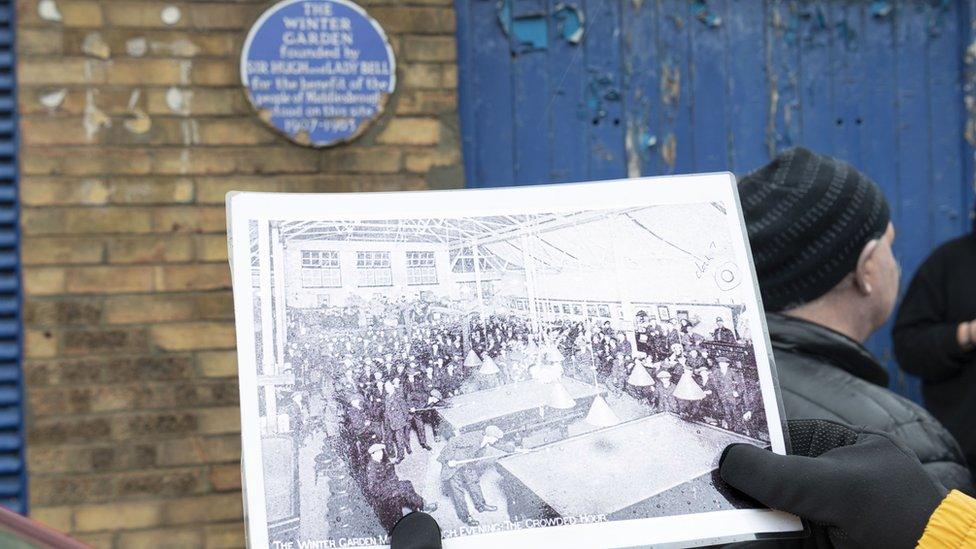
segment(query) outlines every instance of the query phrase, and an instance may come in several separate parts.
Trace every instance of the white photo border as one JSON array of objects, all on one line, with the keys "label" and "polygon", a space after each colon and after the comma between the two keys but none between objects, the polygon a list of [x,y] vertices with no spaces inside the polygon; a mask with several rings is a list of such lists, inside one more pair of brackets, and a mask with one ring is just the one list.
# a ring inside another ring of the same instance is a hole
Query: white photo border
[{"label": "white photo border", "polygon": [[[741,238],[731,238],[735,262],[748,266],[753,283],[745,286],[749,303],[761,313],[763,308],[734,175],[726,172],[550,185],[480,189],[392,192],[315,194],[231,192],[226,196],[230,257],[234,294],[237,347],[241,399],[242,465],[245,489],[245,516],[248,547],[269,547],[269,542],[258,408],[258,392],[253,303],[255,291],[251,286],[251,249],[249,223],[256,220],[260,226],[272,221],[392,218],[467,217],[574,211],[612,209],[637,206],[719,202],[734,206],[735,212],[726,216],[730,235],[741,234]],[[644,544],[700,544],[746,540],[758,537],[800,535],[806,527],[795,515],[764,509],[738,509],[713,512],[488,533],[444,540],[446,549],[468,549],[496,547],[500,544],[550,544],[568,547],[621,546]],[[753,339],[758,373],[772,452],[787,454],[788,436],[764,314],[749,314],[748,319],[750,331],[763,337]]]}]

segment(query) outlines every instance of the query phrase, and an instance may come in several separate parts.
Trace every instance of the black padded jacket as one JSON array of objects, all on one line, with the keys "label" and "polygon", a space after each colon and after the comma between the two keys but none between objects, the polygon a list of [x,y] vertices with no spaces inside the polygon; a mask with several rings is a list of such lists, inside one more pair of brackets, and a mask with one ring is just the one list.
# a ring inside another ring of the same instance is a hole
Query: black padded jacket
[{"label": "black padded jacket", "polygon": [[928,472],[948,489],[958,489],[969,494],[974,494],[973,480],[960,447],[951,434],[925,409],[887,389],[888,377],[886,370],[863,345],[837,332],[816,324],[783,315],[767,313],[767,320],[787,419],[804,419],[813,418],[834,420],[856,426],[865,426],[897,436],[914,451]]},{"label": "black padded jacket", "polygon": [[[905,442],[917,455],[927,471],[948,489],[958,489],[972,495],[974,490],[973,481],[958,443],[946,429],[925,409],[887,389],[888,373],[865,347],[844,335],[819,325],[802,320],[767,312],[766,316],[787,419],[828,419],[856,426],[865,426],[895,435]],[[810,535],[803,538],[747,542],[730,545],[736,549],[824,549],[834,547],[824,527],[812,525]]]}]

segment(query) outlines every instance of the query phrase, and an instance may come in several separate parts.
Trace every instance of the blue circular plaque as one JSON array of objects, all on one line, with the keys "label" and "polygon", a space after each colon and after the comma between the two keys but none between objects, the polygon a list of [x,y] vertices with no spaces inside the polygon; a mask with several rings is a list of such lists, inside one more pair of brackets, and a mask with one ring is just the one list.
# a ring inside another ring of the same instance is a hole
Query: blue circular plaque
[{"label": "blue circular plaque", "polygon": [[394,55],[383,29],[361,7],[347,0],[284,0],[271,7],[260,16],[247,35],[241,55],[241,77],[249,99],[261,119],[296,143],[318,147],[325,147],[355,139],[382,112],[388,97],[395,89],[396,72]]}]

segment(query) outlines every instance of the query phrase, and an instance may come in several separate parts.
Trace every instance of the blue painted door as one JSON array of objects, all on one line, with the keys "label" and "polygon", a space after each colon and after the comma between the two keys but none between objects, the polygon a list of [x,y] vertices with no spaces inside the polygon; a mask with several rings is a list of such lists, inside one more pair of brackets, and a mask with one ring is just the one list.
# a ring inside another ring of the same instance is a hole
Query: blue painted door
[{"label": "blue painted door", "polygon": [[[805,1],[573,0],[457,0],[460,77],[460,109],[467,185],[476,187],[606,179],[630,176],[729,170],[741,175],[764,164],[779,150],[799,144],[849,160],[881,184],[892,205],[894,222],[900,229],[895,250],[905,270],[904,284],[934,246],[965,231],[972,202],[972,130],[967,123],[966,89],[972,3],[926,0],[875,2],[847,0]],[[918,384],[899,373],[893,362],[888,329],[881,330],[868,344],[891,368],[893,389],[918,399]]]},{"label": "blue painted door", "polygon": [[0,6],[0,504],[19,513],[27,512],[26,471],[24,466],[21,353],[21,289],[19,259],[19,237],[17,185],[17,156],[18,144],[17,133],[14,38],[14,2],[2,2]]}]

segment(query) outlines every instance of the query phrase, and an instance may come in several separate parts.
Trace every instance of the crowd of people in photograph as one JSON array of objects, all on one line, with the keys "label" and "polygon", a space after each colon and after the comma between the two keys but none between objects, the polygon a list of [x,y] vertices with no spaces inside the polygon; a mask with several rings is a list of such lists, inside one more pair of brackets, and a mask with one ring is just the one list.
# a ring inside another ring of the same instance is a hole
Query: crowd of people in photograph
[{"label": "crowd of people in photograph", "polygon": [[701,320],[671,318],[662,321],[639,310],[634,337],[636,345],[632,345],[624,332],[612,329],[606,321],[601,329],[592,332],[590,349],[583,349],[583,354],[592,353],[597,374],[605,380],[612,391],[623,392],[645,402],[654,410],[676,413],[686,419],[703,422],[758,439],[768,440],[754,351],[749,341],[741,341],[719,316],[709,331],[698,330]]},{"label": "crowd of people in photograph", "polygon": [[[410,481],[400,479],[394,466],[415,450],[411,431],[422,449],[431,450],[430,439],[451,436],[441,426],[437,408],[450,402],[452,396],[532,379],[543,366],[586,383],[598,384],[619,397],[627,394],[648,408],[648,413],[665,411],[757,438],[764,438],[762,403],[758,390],[751,345],[738,344],[734,333],[718,319],[715,328],[703,333],[687,319],[662,322],[641,312],[635,320],[636,330],[632,337],[603,319],[553,318],[535,321],[502,310],[494,314],[458,313],[454,304],[429,297],[424,299],[392,301],[379,299],[343,308],[295,310],[289,315],[286,361],[295,380],[293,391],[279,395],[280,405],[290,415],[290,429],[304,445],[312,432],[325,432],[325,450],[347,459],[350,470],[386,529],[402,515],[402,508],[431,510]],[[473,522],[465,508],[457,505],[466,490],[478,506],[479,496],[460,475],[447,491],[452,498],[463,521]],[[710,351],[710,343],[740,350],[738,357],[720,356]]]}]

